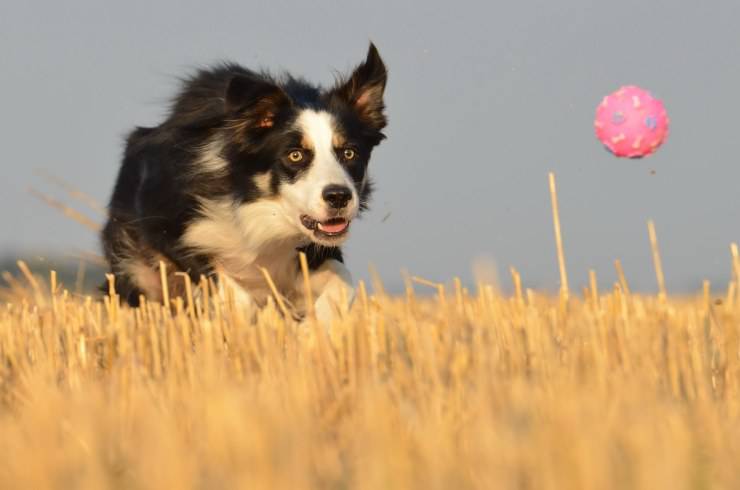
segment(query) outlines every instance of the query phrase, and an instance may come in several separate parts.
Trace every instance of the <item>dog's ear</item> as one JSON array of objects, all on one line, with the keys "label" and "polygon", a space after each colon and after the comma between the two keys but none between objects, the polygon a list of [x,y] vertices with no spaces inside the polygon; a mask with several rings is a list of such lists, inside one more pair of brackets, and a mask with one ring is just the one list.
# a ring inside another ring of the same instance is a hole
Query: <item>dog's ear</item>
[{"label": "dog's ear", "polygon": [[375,129],[380,130],[385,127],[387,123],[384,111],[385,106],[383,96],[387,80],[387,69],[381,58],[375,45],[371,42],[365,61],[356,68],[348,79],[344,80],[333,90],[333,94],[346,102],[355,110],[362,120],[369,124]]},{"label": "dog's ear", "polygon": [[237,114],[247,117],[255,126],[265,128],[273,126],[275,117],[281,109],[291,104],[289,96],[279,87],[270,83],[241,75],[236,75],[230,81],[226,91],[225,102],[225,108],[228,113]]}]

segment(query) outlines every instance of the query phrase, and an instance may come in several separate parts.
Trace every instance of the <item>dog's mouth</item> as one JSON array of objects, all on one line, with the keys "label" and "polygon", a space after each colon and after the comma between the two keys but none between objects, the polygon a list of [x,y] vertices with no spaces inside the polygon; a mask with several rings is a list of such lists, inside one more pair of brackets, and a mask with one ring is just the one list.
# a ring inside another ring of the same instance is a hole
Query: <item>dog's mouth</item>
[{"label": "dog's mouth", "polygon": [[324,238],[335,238],[344,236],[349,230],[350,221],[345,218],[339,217],[334,218],[324,221],[320,221],[307,215],[302,215],[300,219],[305,228],[313,232],[316,236]]}]

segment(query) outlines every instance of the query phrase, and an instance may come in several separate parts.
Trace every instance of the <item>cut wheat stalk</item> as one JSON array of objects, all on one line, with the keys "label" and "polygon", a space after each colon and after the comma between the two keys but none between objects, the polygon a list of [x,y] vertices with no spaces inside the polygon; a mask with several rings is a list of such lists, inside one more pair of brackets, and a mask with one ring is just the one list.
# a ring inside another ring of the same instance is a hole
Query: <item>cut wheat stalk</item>
[{"label": "cut wheat stalk", "polygon": [[556,245],[558,264],[560,276],[560,290],[562,298],[567,301],[569,294],[569,287],[562,236],[556,184],[554,173],[550,172],[548,176],[549,180],[549,186],[551,201],[553,224]]}]

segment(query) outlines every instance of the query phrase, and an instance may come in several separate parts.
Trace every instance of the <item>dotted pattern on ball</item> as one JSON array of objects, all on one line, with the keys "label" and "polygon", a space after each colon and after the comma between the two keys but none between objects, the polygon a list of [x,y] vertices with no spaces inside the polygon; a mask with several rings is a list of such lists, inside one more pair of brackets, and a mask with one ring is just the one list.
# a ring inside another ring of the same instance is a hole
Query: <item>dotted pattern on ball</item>
[{"label": "dotted pattern on ball", "polygon": [[624,86],[604,98],[597,108],[594,124],[597,137],[610,152],[619,157],[639,158],[652,154],[664,143],[668,135],[670,122],[662,102],[654,97],[647,91],[635,86]]}]

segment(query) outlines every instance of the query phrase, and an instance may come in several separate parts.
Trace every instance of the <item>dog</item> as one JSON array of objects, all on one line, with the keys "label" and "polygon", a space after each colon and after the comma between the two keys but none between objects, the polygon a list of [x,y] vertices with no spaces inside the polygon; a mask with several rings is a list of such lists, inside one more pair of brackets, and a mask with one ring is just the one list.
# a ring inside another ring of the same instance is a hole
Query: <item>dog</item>
[{"label": "dog", "polygon": [[[119,295],[131,306],[138,306],[141,297],[160,302],[163,298],[160,264],[164,264],[170,294],[183,294],[181,272],[197,282],[203,276],[214,278],[222,295],[229,291],[238,304],[253,308],[264,306],[275,289],[296,318],[304,317],[309,308],[303,298],[315,297],[314,310],[318,318],[328,320],[339,311],[348,308],[354,294],[351,275],[343,262],[341,246],[348,238],[351,224],[367,207],[373,187],[367,171],[373,149],[385,139],[383,131],[387,124],[384,97],[388,71],[374,44],[370,44],[365,60],[328,90],[288,74],[278,76],[251,70],[230,62],[200,70],[185,80],[165,120],[157,127],[137,127],[127,138],[122,162],[109,205],[109,217],[102,233],[103,249]],[[304,252],[310,272],[310,296],[306,294],[299,254]]]}]

